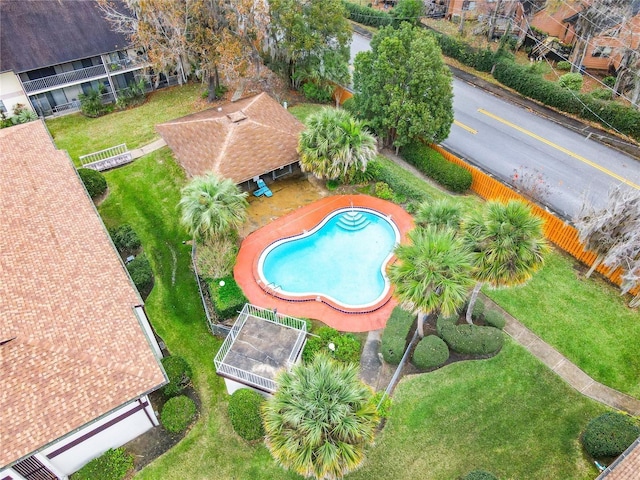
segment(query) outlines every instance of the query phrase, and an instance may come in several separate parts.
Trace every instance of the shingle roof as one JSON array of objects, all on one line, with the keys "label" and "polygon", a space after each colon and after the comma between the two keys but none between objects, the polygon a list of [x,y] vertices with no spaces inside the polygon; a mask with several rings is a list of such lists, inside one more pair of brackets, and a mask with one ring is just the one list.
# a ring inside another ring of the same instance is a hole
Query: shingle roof
[{"label": "shingle roof", "polygon": [[202,175],[208,172],[213,172],[239,183],[284,166],[294,163],[298,160],[297,147],[299,133],[303,130],[304,125],[265,92],[216,108],[200,112],[166,123],[157,125],[156,128],[174,153],[177,160],[190,176]]},{"label": "shingle roof", "polygon": [[164,383],[165,377],[132,308],[142,303],[113,247],[98,215],[66,153],[55,149],[43,122],[37,121],[0,130],[0,143],[3,151],[0,175],[0,325],[0,467],[10,463]]},{"label": "shingle roof", "polygon": [[638,438],[608,469],[599,476],[597,480],[603,479],[610,480],[638,480],[640,477],[640,438]]},{"label": "shingle roof", "polygon": [[[112,51],[125,49],[130,43],[124,34],[114,32],[98,7],[96,0],[0,0],[0,72],[11,70],[17,73],[98,55]],[[116,0],[113,4],[118,10],[125,11],[124,1]]]}]

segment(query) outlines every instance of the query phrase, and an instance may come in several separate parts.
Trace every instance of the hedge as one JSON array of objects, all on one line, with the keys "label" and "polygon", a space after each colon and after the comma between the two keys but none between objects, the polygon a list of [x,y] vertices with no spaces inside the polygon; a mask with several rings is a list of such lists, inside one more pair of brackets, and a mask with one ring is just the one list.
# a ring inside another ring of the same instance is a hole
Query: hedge
[{"label": "hedge", "polygon": [[265,434],[260,413],[260,408],[265,399],[262,395],[255,391],[247,388],[241,388],[232,394],[229,401],[228,412],[234,431],[241,437],[248,441],[256,440],[264,436]]},{"label": "hedge", "polygon": [[359,363],[362,345],[360,339],[351,333],[342,333],[330,327],[324,326],[317,329],[313,336],[308,339],[302,354],[303,362],[311,361],[319,350],[329,354],[328,345],[332,342],[335,347],[335,351],[331,353],[332,357],[342,362],[349,363]]},{"label": "hedge", "polygon": [[150,263],[145,254],[142,254],[137,256],[134,260],[128,263],[126,267],[132,279],[142,298],[145,299],[149,294],[152,288],[153,288],[154,280],[153,274]]},{"label": "hedge", "polygon": [[125,223],[113,229],[109,229],[109,233],[115,246],[119,253],[126,255],[136,252],[141,248],[141,240],[131,225]]},{"label": "hedge", "polygon": [[640,435],[640,429],[629,416],[623,414],[612,412],[607,412],[591,420],[582,435],[582,444],[589,455],[595,458],[606,457],[614,457],[618,456],[626,450]]},{"label": "hedge", "polygon": [[122,480],[134,466],[133,456],[125,451],[123,447],[115,449],[110,449],[100,456],[92,460],[75,473],[70,476],[71,480]]},{"label": "hedge", "polygon": [[385,162],[378,160],[372,160],[367,165],[367,174],[370,175],[372,180],[385,183],[390,187],[395,195],[411,199],[419,203],[431,199],[430,195],[415,184],[417,179],[409,172],[401,167],[396,165],[390,161]]},{"label": "hedge", "polygon": [[441,366],[449,359],[449,350],[446,343],[440,338],[434,335],[430,335],[421,339],[414,351],[412,359],[412,363],[418,368],[422,370],[427,370]]},{"label": "hedge", "polygon": [[493,51],[489,49],[478,49],[473,47],[461,40],[435,31],[430,31],[441,48],[443,55],[459,60],[460,62],[477,70],[485,72],[490,72],[496,62],[501,58],[505,56],[511,55],[503,50]]},{"label": "hedge", "polygon": [[497,328],[501,330],[505,328],[506,322],[504,315],[497,311],[493,310],[488,310],[484,312],[484,320],[487,325]]},{"label": "hedge", "polygon": [[343,1],[343,4],[348,14],[348,18],[357,23],[375,27],[381,27],[391,25],[393,21],[393,17],[389,13],[371,8],[371,7],[362,6],[354,3]]},{"label": "hedge", "polygon": [[423,173],[432,178],[445,187],[454,192],[462,193],[468,190],[472,182],[472,176],[470,172],[464,168],[447,160],[438,152],[419,142],[414,142],[401,149],[401,154],[406,161],[414,166]]},{"label": "hedge", "polygon": [[107,189],[107,184],[106,179],[102,173],[95,170],[84,168],[79,168],[78,173],[88,192],[91,198],[94,199],[104,194]]},{"label": "hedge", "polygon": [[[214,309],[219,319],[224,320],[230,318],[235,317],[238,313],[248,301],[240,288],[232,276],[228,276],[220,279],[210,280],[207,281]],[[224,281],[224,285],[220,286],[220,281]]]},{"label": "hedge", "polygon": [[183,391],[185,387],[189,384],[192,376],[192,370],[190,366],[184,358],[176,355],[172,355],[164,358],[161,361],[169,380],[169,383],[163,387],[163,393],[169,397],[177,395]]},{"label": "hedge", "polygon": [[415,315],[404,310],[399,307],[395,307],[382,333],[381,344],[380,348],[385,361],[393,365],[399,364],[407,346],[409,339],[408,337],[411,329],[416,319]]},{"label": "hedge", "polygon": [[449,323],[439,325],[439,334],[442,338],[453,351],[463,354],[476,355],[487,355],[499,351],[502,347],[504,340],[502,331],[494,327],[481,326],[465,324],[466,325],[453,325]]},{"label": "hedge", "polygon": [[196,407],[194,402],[188,396],[180,395],[182,396],[173,397],[166,402],[163,407],[161,413],[161,423],[167,431],[174,433],[179,433],[184,431],[189,425],[195,416],[196,412]]}]

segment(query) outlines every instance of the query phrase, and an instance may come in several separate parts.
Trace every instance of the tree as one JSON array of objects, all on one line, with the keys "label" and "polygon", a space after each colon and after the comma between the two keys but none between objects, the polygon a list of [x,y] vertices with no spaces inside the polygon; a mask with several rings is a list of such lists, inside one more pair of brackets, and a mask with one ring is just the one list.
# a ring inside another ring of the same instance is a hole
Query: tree
[{"label": "tree", "polygon": [[521,201],[512,200],[507,203],[496,201],[488,201],[482,210],[472,213],[463,223],[463,234],[467,243],[473,252],[474,264],[474,276],[477,281],[471,296],[466,314],[467,323],[472,324],[471,316],[479,291],[485,283],[495,288],[510,287],[526,283],[543,264],[544,256],[548,249],[543,230],[543,221],[532,213],[530,207]]},{"label": "tree", "polygon": [[[627,263],[624,267],[625,272],[621,277],[622,281],[621,286],[621,294],[623,295],[627,293],[635,287],[640,285],[640,256],[634,260]],[[630,300],[629,306],[633,308],[640,306],[640,293],[639,291],[631,301]]]},{"label": "tree", "polygon": [[300,135],[298,149],[300,156],[300,164],[303,171],[312,173],[318,178],[336,179],[340,178],[347,183],[357,171],[365,171],[368,161],[374,158],[377,152],[375,138],[364,127],[361,122],[356,120],[345,110],[330,108],[325,108],[308,118],[306,128]]},{"label": "tree", "polygon": [[181,222],[195,240],[207,241],[213,237],[234,231],[246,220],[246,192],[242,192],[230,179],[222,179],[213,174],[208,174],[200,177],[196,177],[185,187],[181,191],[182,197],[178,205],[182,211]]},{"label": "tree", "polygon": [[269,3],[271,16],[269,44],[269,51],[274,60],[285,63],[286,75],[292,87],[298,88],[301,81],[305,79],[298,71],[308,72],[310,67],[325,74],[328,80],[332,80],[348,78],[349,43],[351,38],[351,27],[348,21],[344,7],[340,0],[309,0],[305,2],[294,0],[271,0]]},{"label": "tree", "polygon": [[472,255],[462,239],[456,236],[456,232],[452,229],[431,226],[424,228],[417,228],[408,233],[409,244],[400,244],[395,250],[397,262],[389,267],[388,276],[395,289],[394,294],[399,300],[404,308],[416,312],[418,317],[417,324],[420,336],[424,337],[423,315],[438,311],[446,315],[454,314],[466,301],[469,288],[473,284],[472,269]]},{"label": "tree", "polygon": [[408,22],[414,25],[418,25],[420,23],[420,19],[425,13],[425,5],[422,0],[399,0],[397,4],[390,13],[394,17],[393,24],[396,28],[404,21]]},{"label": "tree", "polygon": [[439,228],[450,228],[456,230],[459,228],[462,217],[462,209],[458,202],[445,198],[434,201],[426,201],[419,205],[415,215],[415,221],[418,226],[425,227],[432,225]]},{"label": "tree", "polygon": [[356,108],[378,136],[384,138],[385,145],[399,148],[417,138],[432,143],[440,142],[448,136],[453,118],[451,73],[444,63],[440,50],[432,36],[423,29],[402,23],[399,29],[384,27],[372,38],[370,51],[358,53],[355,60],[354,85],[356,93],[354,100]]},{"label": "tree", "polygon": [[337,479],[358,468],[364,460],[364,449],[373,442],[375,428],[378,422],[376,407],[371,400],[373,391],[359,380],[357,368],[354,364],[341,364],[322,354],[317,354],[310,363],[296,364],[290,372],[282,372],[277,376],[278,390],[263,406],[262,414],[266,435],[266,446],[279,464],[304,476],[320,479]]}]

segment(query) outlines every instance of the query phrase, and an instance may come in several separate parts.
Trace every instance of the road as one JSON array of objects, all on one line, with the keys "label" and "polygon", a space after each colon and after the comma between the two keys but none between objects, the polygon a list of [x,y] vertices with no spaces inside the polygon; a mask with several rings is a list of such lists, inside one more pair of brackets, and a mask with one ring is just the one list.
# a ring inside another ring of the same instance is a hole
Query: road
[{"label": "road", "polygon": [[[542,190],[548,191],[542,200],[563,217],[570,218],[578,212],[586,195],[594,205],[603,205],[606,201],[608,191],[617,184],[626,188],[640,190],[640,162],[617,151],[589,139],[552,121],[503,100],[481,89],[454,78],[453,84],[455,121],[449,136],[442,145],[506,183],[513,184],[513,176],[516,170],[521,176],[524,172],[542,180]],[[352,44],[352,60],[356,53],[369,48],[369,39],[354,33]]]}]

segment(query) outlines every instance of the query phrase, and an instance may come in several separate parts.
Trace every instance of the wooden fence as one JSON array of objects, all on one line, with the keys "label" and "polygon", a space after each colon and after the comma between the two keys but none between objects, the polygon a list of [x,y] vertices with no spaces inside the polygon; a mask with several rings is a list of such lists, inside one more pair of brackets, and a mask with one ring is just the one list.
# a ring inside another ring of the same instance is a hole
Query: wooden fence
[{"label": "wooden fence", "polygon": [[[472,181],[471,190],[486,200],[509,200],[514,199],[523,201],[530,205],[534,213],[545,220],[544,231],[547,239],[588,266],[592,265],[597,255],[590,251],[586,251],[579,240],[576,228],[570,225],[545,209],[537,205],[477,168],[470,165],[438,145],[431,145],[432,148],[440,153],[448,160],[470,171],[472,175]],[[612,270],[602,264],[595,269],[616,285],[620,285],[623,271],[619,268]],[[640,285],[630,290],[633,295],[640,293]]]}]

